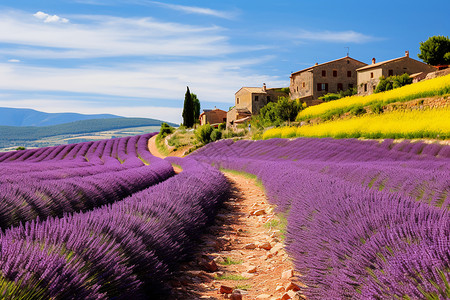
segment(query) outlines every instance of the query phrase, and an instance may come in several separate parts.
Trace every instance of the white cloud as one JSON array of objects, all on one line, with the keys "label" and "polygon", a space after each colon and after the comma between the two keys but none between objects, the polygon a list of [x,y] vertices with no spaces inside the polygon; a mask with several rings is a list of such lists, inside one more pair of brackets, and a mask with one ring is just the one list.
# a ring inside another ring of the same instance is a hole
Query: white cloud
[{"label": "white cloud", "polygon": [[69,21],[68,19],[59,17],[60,16],[54,15],[50,15],[45,13],[41,11],[39,11],[33,15],[39,19],[44,21],[46,23],[68,23]]},{"label": "white cloud", "polygon": [[288,86],[288,75],[285,80],[281,80],[277,77],[255,74],[251,70],[254,65],[264,63],[266,60],[256,59],[254,60],[200,61],[177,63],[179,62],[168,62],[133,65],[119,65],[108,67],[59,68],[43,67],[35,67],[23,65],[7,64],[0,64],[0,89],[7,90],[46,92],[64,92],[148,99],[158,99],[179,100],[181,108],[184,93],[187,85],[202,99],[209,102],[234,103],[234,93],[242,86],[260,86],[264,81],[270,87]]},{"label": "white cloud", "polygon": [[[0,12],[0,43],[16,44],[16,48],[6,47],[0,48],[0,54],[23,56],[37,58],[84,58],[126,56],[149,56],[156,55],[167,56],[198,57],[222,55],[247,50],[240,47],[233,47],[229,45],[227,37],[220,33],[224,30],[216,26],[197,26],[168,22],[159,21],[152,18],[127,18],[91,15],[75,15],[71,17],[71,22],[63,26],[47,26],[47,24],[36,22],[25,14],[14,12]],[[42,13],[38,15],[42,20],[46,14]]]},{"label": "white cloud", "polygon": [[152,3],[159,6],[174,10],[180,11],[185,13],[207,15],[222,18],[228,19],[232,19],[235,17],[236,13],[232,12],[213,10],[214,9],[192,6],[178,5],[174,4],[164,3],[156,1],[138,1],[138,2],[142,3],[149,2],[147,3]]},{"label": "white cloud", "polygon": [[346,31],[327,31],[329,30],[321,31],[316,31],[300,30],[291,36],[295,39],[302,40],[307,40],[327,42],[338,43],[363,43],[368,42],[374,40],[374,37],[350,30]]},{"label": "white cloud", "polygon": [[123,3],[137,5],[150,6],[154,6],[156,5],[165,8],[178,11],[189,14],[195,14],[211,16],[220,18],[229,19],[233,19],[237,16],[237,11],[221,11],[203,7],[182,5],[166,3],[158,1],[144,0],[111,0],[107,1],[103,0],[75,0],[75,2],[80,3],[94,5],[111,5],[115,3]]},{"label": "white cloud", "polygon": [[8,62],[13,63],[17,63],[22,62],[18,59],[9,59]]}]

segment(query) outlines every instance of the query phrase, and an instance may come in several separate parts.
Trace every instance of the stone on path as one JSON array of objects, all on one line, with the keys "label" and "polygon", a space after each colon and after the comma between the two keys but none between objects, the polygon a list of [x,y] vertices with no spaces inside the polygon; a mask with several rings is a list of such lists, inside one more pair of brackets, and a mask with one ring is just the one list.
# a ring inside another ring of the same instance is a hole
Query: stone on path
[{"label": "stone on path", "polygon": [[226,286],[222,285],[221,284],[219,291],[220,294],[232,294],[233,290],[233,288],[231,287]]},{"label": "stone on path", "polygon": [[292,268],[291,270],[284,271],[282,274],[282,277],[280,278],[285,279],[289,279],[293,277],[294,275]]}]

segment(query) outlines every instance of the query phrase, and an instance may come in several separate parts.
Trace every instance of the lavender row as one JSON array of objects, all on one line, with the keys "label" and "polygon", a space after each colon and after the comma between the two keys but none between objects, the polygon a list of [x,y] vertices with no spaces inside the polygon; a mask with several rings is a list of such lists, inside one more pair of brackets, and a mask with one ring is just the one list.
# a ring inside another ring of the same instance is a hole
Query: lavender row
[{"label": "lavender row", "polygon": [[4,183],[0,185],[0,227],[4,228],[37,218],[45,219],[51,216],[61,216],[65,213],[83,211],[118,201],[134,193],[166,179],[173,175],[173,168],[166,162],[162,161],[151,165],[127,169],[120,171],[103,173],[94,175],[55,180],[26,180],[26,184],[20,183]]},{"label": "lavender row", "polygon": [[[120,200],[134,193],[166,179],[174,174],[170,164],[152,156],[148,150],[147,143],[152,134],[146,135],[65,146],[33,150],[18,157],[14,154],[0,164],[2,171],[0,175],[0,227],[4,228],[39,217],[44,219],[50,216],[61,216],[65,213],[83,211]],[[60,156],[63,152],[68,153],[72,150],[61,150],[65,147],[83,149],[83,159],[68,159],[68,155]],[[121,158],[114,158],[110,156],[113,152],[112,147],[117,144],[117,153]],[[43,153],[49,154],[43,158]],[[33,160],[34,155],[39,159]],[[152,164],[147,167],[143,164]]]},{"label": "lavender row", "polygon": [[[223,175],[215,169],[204,164],[194,163],[182,165],[185,171],[157,185],[132,195],[122,201],[83,213],[78,213],[60,218],[50,218],[44,222],[32,221],[5,231],[0,238],[0,271],[4,280],[1,284],[16,296],[36,297],[62,299],[156,299],[164,290],[164,282],[181,261],[189,257],[195,245],[196,239],[205,227],[212,221],[218,207],[227,195],[228,185]],[[21,289],[12,289],[19,284]]]},{"label": "lavender row", "polygon": [[[120,138],[105,140],[88,142],[35,149],[17,151],[0,153],[0,162],[4,163],[13,162],[32,162],[72,160],[85,162],[94,160],[95,164],[100,159],[115,158],[119,163],[125,161],[129,158],[133,158],[138,156],[141,151],[147,148],[145,142],[156,133],[153,133],[144,135]],[[137,145],[141,145],[140,149]],[[143,147],[145,143],[145,148]]]},{"label": "lavender row", "polygon": [[[211,144],[190,156],[194,159],[214,164],[221,167],[253,173],[261,179],[270,200],[278,206],[278,211],[288,215],[288,231],[286,242],[290,253],[294,259],[296,268],[303,277],[299,279],[308,284],[304,293],[312,299],[383,299],[387,298],[410,299],[446,299],[448,295],[450,260],[450,219],[449,210],[435,207],[417,201],[415,192],[426,193],[433,189],[443,197],[440,207],[449,208],[448,193],[448,159],[399,151],[373,142],[348,141],[337,140],[335,146],[333,140],[301,139],[292,141],[280,140],[270,140],[266,142],[233,142],[227,141]],[[425,183],[418,192],[412,188],[417,182]],[[374,172],[369,176],[357,178],[365,173]]]},{"label": "lavender row", "polygon": [[[211,162],[216,160],[233,162],[237,160],[244,167],[251,160],[266,161],[291,162],[299,167],[327,174],[372,188],[406,195],[438,207],[450,209],[450,170],[449,159],[445,157],[422,154],[415,154],[399,151],[392,147],[392,141],[387,140],[381,144],[375,141],[317,139],[301,138],[293,140],[273,139],[265,141],[239,141],[235,143],[228,141],[212,144],[205,148],[200,149],[194,156],[204,156]],[[450,146],[438,145],[440,153],[449,153]],[[410,143],[409,149],[413,145],[421,145],[426,148],[434,144]],[[402,150],[407,144],[403,142]]]}]

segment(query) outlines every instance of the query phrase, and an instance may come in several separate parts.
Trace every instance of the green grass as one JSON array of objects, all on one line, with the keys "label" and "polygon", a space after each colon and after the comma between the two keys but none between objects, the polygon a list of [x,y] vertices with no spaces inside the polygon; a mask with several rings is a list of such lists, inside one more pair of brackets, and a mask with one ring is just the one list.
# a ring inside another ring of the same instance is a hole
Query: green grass
[{"label": "green grass", "polygon": [[234,170],[230,169],[222,168],[219,169],[223,172],[224,172],[242,176],[255,181],[255,184],[263,190],[265,194],[265,188],[260,179],[255,175],[247,172]]},{"label": "green grass", "polygon": [[237,285],[233,288],[235,289],[244,290],[246,291],[251,289],[252,288],[251,285],[247,284],[245,285]]},{"label": "green grass", "polygon": [[166,146],[164,140],[160,134],[158,134],[155,140],[155,143],[157,148],[160,153],[166,156],[169,154],[169,151]]},{"label": "green grass", "polygon": [[233,260],[232,258],[226,257],[223,262],[218,262],[219,264],[224,265],[235,265],[240,264],[244,261],[240,260]]},{"label": "green grass", "polygon": [[249,278],[240,275],[232,274],[226,274],[219,276],[216,275],[213,277],[217,280],[231,280],[235,281],[246,280]]}]

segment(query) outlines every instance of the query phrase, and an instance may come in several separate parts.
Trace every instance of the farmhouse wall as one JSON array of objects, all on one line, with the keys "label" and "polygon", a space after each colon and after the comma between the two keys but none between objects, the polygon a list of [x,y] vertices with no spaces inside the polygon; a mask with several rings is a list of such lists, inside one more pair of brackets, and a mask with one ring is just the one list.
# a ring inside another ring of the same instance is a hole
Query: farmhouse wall
[{"label": "farmhouse wall", "polygon": [[301,100],[316,99],[328,93],[336,93],[342,90],[344,91],[350,88],[356,87],[357,83],[357,78],[356,69],[365,66],[366,64],[349,57],[345,57],[337,60],[317,65],[312,67],[292,74],[290,84],[291,99],[295,99],[299,98]]},{"label": "farmhouse wall", "polygon": [[[366,95],[374,93],[374,88],[378,85],[381,76],[387,77],[401,75],[405,73],[410,75],[412,74],[424,72],[429,73],[435,71],[435,68],[426,64],[411,58],[408,56],[403,57],[371,65],[358,69],[358,95]],[[373,73],[373,79],[371,76]]]}]

